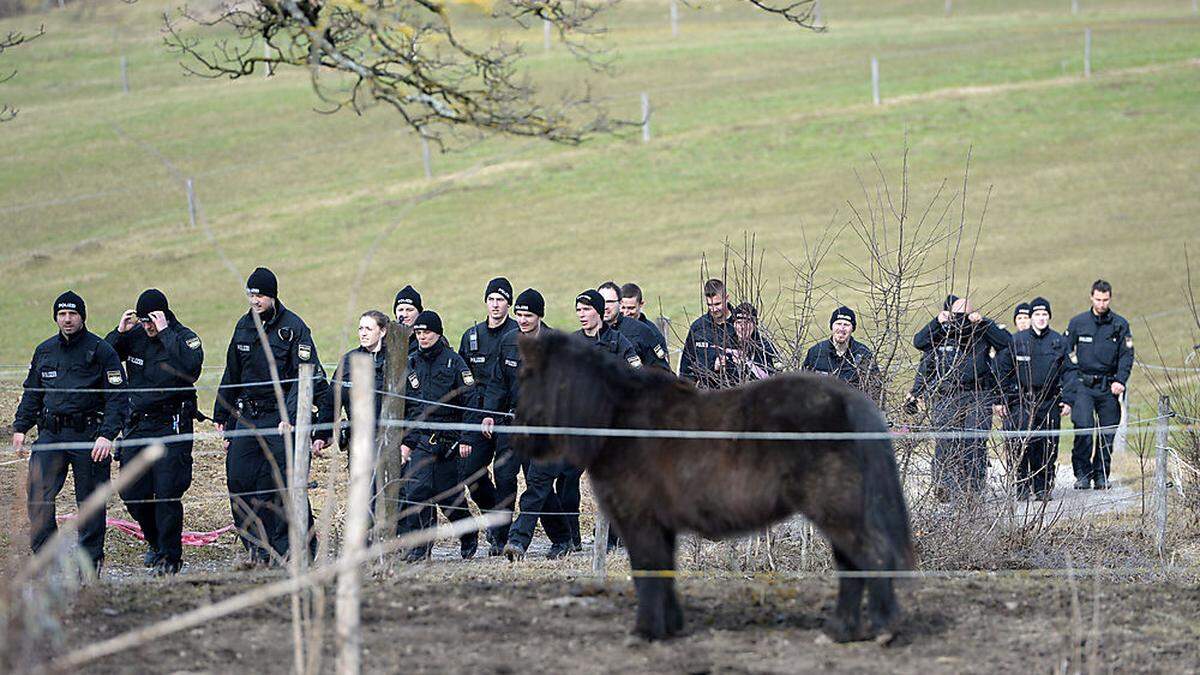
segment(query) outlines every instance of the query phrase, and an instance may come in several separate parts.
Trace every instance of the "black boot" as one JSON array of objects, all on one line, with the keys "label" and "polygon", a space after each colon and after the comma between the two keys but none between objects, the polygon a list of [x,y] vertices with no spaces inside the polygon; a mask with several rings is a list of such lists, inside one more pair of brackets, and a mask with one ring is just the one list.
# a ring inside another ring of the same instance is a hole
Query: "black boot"
[{"label": "black boot", "polygon": [[571,545],[569,542],[553,543],[546,555],[548,560],[554,560],[564,558],[570,553]]},{"label": "black boot", "polygon": [[460,540],[460,551],[462,559],[469,559],[473,558],[477,551],[479,542],[477,536],[469,536]]},{"label": "black boot", "polygon": [[503,550],[503,555],[511,562],[519,561],[524,559],[526,552],[526,547],[515,542],[509,541],[505,546]]}]

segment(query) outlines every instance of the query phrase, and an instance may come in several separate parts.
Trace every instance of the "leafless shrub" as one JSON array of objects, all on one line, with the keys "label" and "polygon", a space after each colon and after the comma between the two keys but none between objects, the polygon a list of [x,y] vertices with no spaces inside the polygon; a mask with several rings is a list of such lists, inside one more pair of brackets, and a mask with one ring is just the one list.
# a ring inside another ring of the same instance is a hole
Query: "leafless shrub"
[{"label": "leafless shrub", "polygon": [[[0,37],[0,56],[10,49],[27,43],[43,35],[45,27],[39,27],[36,33],[26,33],[18,31],[11,31]],[[8,104],[0,103],[0,123],[12,120],[18,113],[18,109]],[[16,77],[17,71],[13,70],[6,73],[0,73],[0,85]]]}]

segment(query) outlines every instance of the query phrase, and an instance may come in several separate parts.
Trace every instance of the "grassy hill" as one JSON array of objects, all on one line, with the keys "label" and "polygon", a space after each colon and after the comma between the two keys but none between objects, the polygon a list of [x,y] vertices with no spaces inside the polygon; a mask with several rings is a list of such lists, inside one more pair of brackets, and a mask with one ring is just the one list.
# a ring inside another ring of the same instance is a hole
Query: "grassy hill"
[{"label": "grassy hill", "polygon": [[[206,338],[211,364],[219,364],[235,317],[245,308],[240,285],[254,265],[268,265],[279,274],[282,300],[310,322],[326,362],[351,345],[358,312],[389,307],[395,289],[412,282],[455,337],[480,315],[483,283],[498,273],[547,293],[551,324],[572,327],[574,292],[609,278],[638,281],[678,326],[701,309],[697,284],[702,253],[720,259],[722,242],[755,233],[771,290],[792,283],[784,256],[794,259],[827,222],[847,219],[847,201],[866,206],[856,171],[872,186],[873,154],[898,189],[901,151],[909,144],[913,202],[926,204],[945,178],[957,190],[968,149],[974,149],[967,218],[974,228],[988,187],[994,187],[972,269],[971,287],[1006,321],[1012,301],[1042,293],[1055,304],[1057,326],[1085,307],[1089,283],[1101,275],[1116,285],[1115,305],[1144,337],[1148,317],[1170,363],[1190,345],[1181,299],[1183,243],[1197,240],[1200,162],[1200,20],[1187,0],[1084,0],[1077,16],[1065,0],[963,0],[947,18],[941,1],[825,0],[826,34],[803,32],[732,1],[680,10],[680,36],[671,38],[666,1],[630,0],[607,17],[616,74],[591,77],[618,116],[637,117],[640,91],[651,98],[653,138],[603,138],[575,148],[507,138],[470,143],[434,158],[435,179],[425,180],[418,142],[386,108],[321,116],[305,73],[217,81],[188,77],[162,45],[161,13],[172,5],[144,0],[134,5],[102,3],[2,21],[0,32],[46,25],[47,35],[2,57],[19,76],[0,86],[0,100],[22,108],[18,119],[0,126],[0,262],[7,272],[0,296],[0,364],[23,364],[35,343],[53,332],[48,305],[63,288],[73,287],[88,300],[93,330],[107,330],[144,287],[165,289],[181,319]],[[543,52],[540,28],[509,35],[527,41],[529,70],[554,90],[586,74],[560,46]],[[865,262],[860,242],[846,231],[820,274],[829,280],[850,276],[849,261]],[[192,178],[202,208],[200,228],[189,223],[183,178]],[[880,58],[883,106],[871,103],[869,59]],[[1093,29],[1093,78],[1082,78],[1084,27]],[[121,56],[128,58],[131,92],[122,93]],[[820,303],[818,333],[836,298]],[[490,30],[479,17],[463,16],[478,31]],[[855,304],[855,294],[843,289],[835,300]]]}]

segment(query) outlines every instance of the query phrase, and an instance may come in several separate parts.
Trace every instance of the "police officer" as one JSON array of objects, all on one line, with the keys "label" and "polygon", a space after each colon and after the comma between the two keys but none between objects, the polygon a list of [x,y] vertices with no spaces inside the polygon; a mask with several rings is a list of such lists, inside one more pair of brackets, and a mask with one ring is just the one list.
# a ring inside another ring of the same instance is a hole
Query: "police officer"
[{"label": "police officer", "polygon": [[[35,425],[39,431],[29,461],[27,506],[31,527],[31,548],[36,553],[57,530],[55,502],[69,471],[73,474],[76,503],[80,505],[98,488],[109,480],[113,442],[125,424],[129,406],[125,377],[118,355],[111,345],[86,329],[86,306],[83,298],[69,290],[56,298],[52,311],[59,333],[36,346],[13,424],[12,447],[23,456],[26,452],[26,435]],[[79,543],[98,573],[103,565],[106,512],[104,507],[79,525]],[[55,449],[52,445],[64,443],[91,444],[89,449]]]},{"label": "police officer", "polygon": [[1017,305],[1014,309],[1013,321],[1014,327],[1013,333],[1015,334],[1030,328],[1031,324],[1031,303],[1023,302]]},{"label": "police officer", "polygon": [[[193,331],[178,321],[169,306],[166,296],[158,289],[148,289],[138,297],[135,308],[125,311],[117,327],[105,337],[124,363],[130,387],[131,414],[124,430],[119,457],[121,463],[132,461],[147,445],[135,440],[193,433],[193,421],[198,417],[195,384],[201,373],[203,354],[202,341]],[[183,511],[181,498],[192,482],[192,440],[187,438],[166,443],[166,453],[152,467],[120,492],[129,512],[142,528],[148,548],[144,563],[158,574],[174,574],[181,568]]]},{"label": "police officer", "polygon": [[[576,296],[576,312],[581,328],[574,336],[591,344],[597,349],[611,353],[621,358],[634,368],[639,368],[643,365],[632,344],[625,336],[609,327],[602,319],[605,307],[604,298],[596,289],[589,289]],[[569,465],[558,483],[563,507],[566,512],[577,513],[581,502],[580,487],[582,469]],[[581,550],[581,538],[578,515],[566,516],[571,532],[573,549]],[[617,539],[616,533],[610,529],[608,545],[610,549],[616,545]]]},{"label": "police officer", "polygon": [[631,282],[622,285],[620,289],[620,311],[622,315],[638,321],[650,329],[654,334],[656,343],[665,356],[669,370],[669,353],[666,339],[658,326],[644,314],[644,301],[642,289],[636,284]]},{"label": "police officer", "polygon": [[[520,462],[514,455],[507,435],[487,436],[477,433],[463,434],[463,440],[471,446],[472,452],[460,462],[460,478],[465,484],[472,498],[481,511],[491,511],[498,508],[511,511],[516,498]],[[517,323],[508,316],[514,293],[511,284],[505,277],[497,277],[487,283],[484,299],[487,309],[487,318],[468,329],[461,337],[459,353],[466,361],[474,377],[476,387],[481,394],[487,390],[496,368],[502,343],[507,336],[518,332]],[[508,523],[488,528],[489,555],[498,555],[507,539]],[[465,416],[471,422],[480,422],[486,413],[474,412]],[[490,465],[495,477],[494,485],[488,471]]]},{"label": "police officer", "polygon": [[727,349],[736,348],[736,336],[732,325],[728,296],[724,282],[718,279],[708,279],[703,287],[707,310],[706,314],[698,318],[691,324],[682,349],[679,373],[681,377],[694,381],[699,388],[718,388],[723,386],[724,380],[717,369],[718,359],[723,359]]},{"label": "police officer", "polygon": [[[412,324],[419,348],[409,355],[406,392],[405,420],[410,422],[463,423],[465,407],[477,407],[477,393],[473,376],[465,361],[443,341],[443,324],[437,312],[423,310]],[[405,434],[401,447],[409,506],[404,531],[409,532],[432,528],[436,523],[435,503],[449,520],[456,521],[471,516],[462,501],[462,490],[458,473],[459,458],[466,458],[473,452],[470,444],[458,442],[458,433],[451,431],[412,428]],[[411,563],[431,558],[433,542],[412,548],[405,559]],[[477,533],[461,536],[461,554],[464,559],[472,557],[477,549]]]},{"label": "police officer", "polygon": [[[378,310],[369,310],[360,316],[358,331],[359,346],[343,355],[336,372],[335,385],[340,384],[341,390],[339,403],[347,420],[352,419],[352,400],[351,393],[353,386],[351,359],[356,354],[366,354],[372,358],[374,368],[373,383],[376,394],[374,400],[373,419],[379,420],[385,396],[386,378],[386,371],[388,352],[385,341],[388,330],[389,318]],[[344,452],[349,450],[351,439],[349,423],[340,428],[339,446]],[[371,514],[373,519],[376,510],[376,500],[380,495],[375,493],[371,503]],[[381,430],[377,428],[376,438],[380,437]]]},{"label": "police officer", "polygon": [[[240,432],[225,439],[227,483],[234,521],[251,565],[275,564],[288,554],[288,522],[277,474],[287,484],[284,434],[289,434],[298,414],[311,415],[311,410],[297,411],[299,366],[313,364],[313,401],[318,410],[318,422],[332,418],[330,389],[309,329],[303,320],[279,301],[277,277],[268,268],[258,267],[245,283],[250,310],[237,321],[227,351],[224,372],[214,407],[213,421],[218,431]],[[331,436],[329,430],[315,432],[310,451],[319,455]],[[285,410],[280,412],[273,383],[272,361],[285,398]],[[316,539],[309,539],[310,553],[315,550]],[[265,348],[258,329],[259,324],[267,342]],[[308,516],[311,525],[311,507]]]},{"label": "police officer", "polygon": [[671,370],[666,349],[659,341],[660,336],[645,324],[625,316],[620,312],[620,288],[615,282],[607,281],[599,286],[598,291],[604,299],[605,305],[603,320],[609,327],[626,337],[633,345],[637,354],[643,365],[657,367],[669,371]]},{"label": "police officer", "polygon": [[[1134,361],[1133,339],[1128,321],[1111,310],[1112,287],[1106,280],[1096,280],[1091,289],[1092,309],[1071,318],[1065,336],[1078,368],[1078,382],[1072,407],[1071,420],[1076,430],[1072,455],[1076,489],[1108,489],[1112,444],[1121,413],[1119,398],[1124,394]],[[1104,429],[1096,430],[1097,423]]]},{"label": "police officer", "polygon": [[756,307],[751,303],[743,302],[732,310],[731,316],[737,340],[736,347],[718,359],[719,369],[731,385],[769,377],[783,370],[784,364],[774,343],[763,335],[758,326],[758,315]]},{"label": "police officer", "polygon": [[[992,350],[1001,351],[1009,346],[1011,335],[974,309],[968,297],[954,300],[949,310],[944,310],[914,337],[914,346],[922,350],[932,350],[931,373],[926,383],[931,401],[933,423],[941,431],[990,431],[992,424],[992,405],[998,401],[999,390],[996,383]],[[938,498],[947,500],[958,491],[979,492],[983,489],[987,467],[987,438],[982,436],[975,438],[947,438],[936,441],[933,467]]]},{"label": "police officer", "polygon": [[[1004,402],[996,405],[996,414],[1012,424],[1005,427],[1026,431],[1057,431],[1060,426],[1059,417],[1070,414],[1073,391],[1077,377],[1075,365],[1070,360],[1066,338],[1049,327],[1051,315],[1050,302],[1039,296],[1027,305],[1031,308],[1031,327],[1017,332],[1009,348],[999,352],[996,358],[998,378],[1005,396]],[[1017,438],[1014,453],[1018,498],[1027,499],[1032,496],[1043,501],[1049,501],[1054,481],[1059,438],[1055,435],[1025,438]]]},{"label": "police officer", "polygon": [[393,305],[394,314],[397,322],[411,327],[419,313],[423,311],[422,296],[411,285],[407,285],[396,293]]},{"label": "police officer", "polygon": [[804,370],[830,374],[867,393],[872,399],[876,399],[881,385],[881,375],[870,348],[851,337],[857,326],[855,311],[846,306],[842,306],[833,311],[830,318],[830,338],[816,344],[808,350],[802,366]]},{"label": "police officer", "polygon": [[[552,544],[547,557],[552,559],[567,556],[571,547],[571,534],[555,483],[563,477],[567,464],[556,461],[546,462],[532,461],[525,466],[526,488],[520,498],[520,515],[508,528],[501,551],[511,561],[524,558],[540,516],[543,528]],[[544,298],[537,290],[530,288],[520,293],[514,305],[514,313],[519,330],[506,335],[503,339],[493,375],[486,389],[481,408],[514,413],[519,399],[519,373],[521,357],[518,345],[519,339],[535,339],[545,331],[551,330],[543,321],[545,310]],[[501,421],[494,415],[482,419],[482,435],[486,437],[494,435],[496,425]]]}]

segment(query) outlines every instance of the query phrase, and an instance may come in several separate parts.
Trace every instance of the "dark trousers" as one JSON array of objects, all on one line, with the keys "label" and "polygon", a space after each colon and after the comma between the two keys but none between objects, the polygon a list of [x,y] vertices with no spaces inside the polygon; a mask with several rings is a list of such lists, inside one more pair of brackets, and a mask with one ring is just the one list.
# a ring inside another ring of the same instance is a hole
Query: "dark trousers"
[{"label": "dark trousers", "polygon": [[570,533],[572,543],[576,546],[581,545],[581,538],[579,520],[579,514],[581,503],[580,483],[582,474],[581,470],[569,464],[562,464],[563,467],[555,483],[555,489],[559,496],[563,512],[574,514],[565,516]]},{"label": "dark trousers", "polygon": [[[175,565],[182,560],[182,548],[183,508],[181,498],[190,486],[192,479],[192,440],[167,443],[164,456],[120,493],[129,512],[142,528],[148,546],[158,559]],[[141,420],[124,434],[125,441],[192,433],[193,427],[191,418],[165,417]],[[126,446],[124,442],[120,454],[121,465],[130,462],[148,446],[139,444]]]},{"label": "dark trousers", "polygon": [[[57,530],[55,500],[63,488],[69,468],[73,475],[76,504],[81,505],[92,493],[110,479],[111,461],[93,462],[90,449],[68,450],[40,450],[38,445],[67,442],[94,442],[96,434],[93,428],[85,431],[62,430],[56,434],[39,429],[39,437],[31,449],[28,479],[27,506],[31,527],[31,550],[38,552]],[[96,514],[80,523],[78,529],[79,544],[97,567],[103,562],[106,525],[106,508],[102,507]]]},{"label": "dark trousers", "polygon": [[539,516],[548,538],[555,544],[564,544],[570,542],[571,534],[566,517],[560,514],[568,510],[563,505],[561,498],[555,487],[556,480],[561,478],[566,465],[558,462],[530,462],[526,468],[526,489],[520,498],[520,513],[508,530],[507,541],[528,548],[533,536]]},{"label": "dark trousers", "polygon": [[[982,490],[986,479],[987,459],[987,437],[982,435],[978,438],[939,439],[935,445],[935,454],[932,467],[935,484],[947,490],[978,492]],[[937,431],[990,431],[992,427],[992,409],[985,396],[975,391],[938,393],[932,400],[932,420]]]},{"label": "dark trousers", "polygon": [[[1115,427],[1120,421],[1121,410],[1118,398],[1107,389],[1094,388],[1079,383],[1071,413],[1071,420],[1076,430],[1072,454],[1072,464],[1076,479],[1107,480],[1110,471],[1112,447],[1116,431]],[[1114,428],[1102,431],[1094,431],[1097,426]]]},{"label": "dark trousers", "polygon": [[[283,491],[288,484],[284,438],[276,432],[279,422],[278,413],[270,413],[257,418],[237,420],[235,430],[257,429],[262,433],[232,438],[226,457],[227,484],[234,522],[244,547],[254,559],[265,562],[272,560],[272,553],[282,559],[289,551],[288,528],[289,515],[285,507]],[[296,490],[296,496],[305,500],[310,534],[309,549],[312,555],[315,543],[312,533],[313,518],[306,490]]]},{"label": "dark trousers", "polygon": [[[408,503],[403,506],[408,515],[404,520],[402,534],[432,528],[437,524],[437,513],[434,505],[440,507],[443,515],[452,522],[470,517],[470,512],[464,507],[461,484],[459,480],[457,455],[445,458],[444,450],[439,443],[431,444],[423,441],[413,448],[405,470],[405,490]],[[464,542],[477,537],[477,532],[461,536]],[[431,550],[434,543],[430,541],[417,547]]]},{"label": "dark trousers", "polygon": [[[510,436],[506,434],[496,434],[491,438],[481,437],[479,444],[472,446],[472,455],[459,460],[460,480],[466,485],[472,499],[482,512],[495,511],[507,512],[510,518],[515,505],[518,475],[521,464],[511,448]],[[506,542],[510,523],[502,523],[489,529],[489,539],[501,545]],[[495,483],[487,470],[490,465]],[[465,497],[460,504],[465,507]]]},{"label": "dark trousers", "polygon": [[[1018,491],[1040,493],[1052,491],[1054,484],[1059,440],[1058,436],[1042,436],[1029,438],[1010,438],[1016,445],[1015,465]],[[1010,412],[1008,420],[1013,420],[1015,428],[1026,431],[1057,431],[1060,427],[1059,407],[1057,401],[1048,403],[1027,403]]]}]

